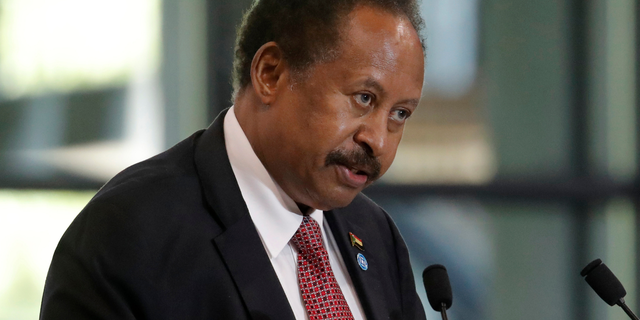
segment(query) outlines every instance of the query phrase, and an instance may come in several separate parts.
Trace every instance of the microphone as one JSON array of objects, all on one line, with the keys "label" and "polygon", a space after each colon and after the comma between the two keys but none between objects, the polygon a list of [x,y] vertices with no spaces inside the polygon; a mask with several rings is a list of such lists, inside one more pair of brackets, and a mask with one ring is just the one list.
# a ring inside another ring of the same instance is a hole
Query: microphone
[{"label": "microphone", "polygon": [[636,320],[640,320],[630,309],[626,304],[623,298],[626,294],[626,291],[623,286],[617,278],[611,271],[602,261],[601,259],[596,259],[587,265],[579,274],[584,277],[586,281],[597,294],[602,299],[611,306],[616,305],[620,306],[631,319]]},{"label": "microphone", "polygon": [[427,266],[423,272],[423,280],[429,303],[434,310],[441,313],[443,320],[448,320],[445,310],[449,309],[452,304],[452,292],[446,268],[442,265],[438,264]]}]

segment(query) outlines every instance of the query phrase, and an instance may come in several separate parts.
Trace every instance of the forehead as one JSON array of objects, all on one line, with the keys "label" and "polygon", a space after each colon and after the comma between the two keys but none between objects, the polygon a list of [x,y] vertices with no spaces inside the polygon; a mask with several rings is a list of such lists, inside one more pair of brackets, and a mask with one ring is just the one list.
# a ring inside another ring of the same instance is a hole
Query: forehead
[{"label": "forehead", "polygon": [[424,58],[422,44],[418,35],[408,19],[381,9],[363,6],[358,6],[347,17],[341,29],[341,34],[336,57],[328,62],[317,64],[311,67],[312,82],[331,82],[337,85],[358,82],[365,78],[373,79],[385,87],[392,85],[395,92],[401,91],[413,95],[419,95],[422,87],[424,67]]},{"label": "forehead", "polygon": [[360,68],[373,68],[381,71],[392,72],[413,70],[412,74],[417,80],[422,81],[422,74],[424,66],[424,55],[419,36],[407,18],[378,8],[363,6],[358,6],[349,14],[341,35],[341,42],[339,46],[340,53],[337,60],[348,65],[353,70]]}]

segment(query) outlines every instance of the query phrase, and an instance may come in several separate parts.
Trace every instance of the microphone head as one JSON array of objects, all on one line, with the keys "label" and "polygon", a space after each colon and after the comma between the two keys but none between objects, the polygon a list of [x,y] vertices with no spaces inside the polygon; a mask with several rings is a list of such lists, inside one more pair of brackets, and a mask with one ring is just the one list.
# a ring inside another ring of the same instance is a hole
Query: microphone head
[{"label": "microphone head", "polygon": [[580,273],[581,276],[583,277],[590,273],[590,272],[601,264],[602,264],[602,260],[600,259],[595,259],[586,266],[583,269]]},{"label": "microphone head", "polygon": [[428,266],[423,272],[423,280],[429,303],[434,310],[439,312],[442,311],[442,305],[444,302],[445,310],[449,309],[452,304],[452,292],[446,268],[442,265],[438,264]]},{"label": "microphone head", "polygon": [[584,276],[586,281],[592,288],[605,302],[611,306],[615,305],[616,303],[626,295],[626,291],[618,279],[600,259],[596,259],[590,263],[581,271],[581,275]]}]

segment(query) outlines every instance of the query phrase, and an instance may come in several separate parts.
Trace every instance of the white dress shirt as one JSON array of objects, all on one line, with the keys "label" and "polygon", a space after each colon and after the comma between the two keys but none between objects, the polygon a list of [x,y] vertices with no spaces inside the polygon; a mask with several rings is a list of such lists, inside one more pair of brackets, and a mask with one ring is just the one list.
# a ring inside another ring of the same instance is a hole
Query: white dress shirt
[{"label": "white dress shirt", "polygon": [[[252,220],[256,227],[258,233],[297,320],[307,320],[308,317],[298,285],[297,266],[297,249],[289,243],[304,218],[296,203],[276,184],[254,152],[235,115],[233,106],[224,118],[224,132],[226,148],[233,171]],[[325,247],[328,253],[333,272],[355,319],[364,319],[364,315],[351,280],[329,227],[328,223],[324,223],[323,211],[315,210],[310,216],[317,221],[321,228]]]}]

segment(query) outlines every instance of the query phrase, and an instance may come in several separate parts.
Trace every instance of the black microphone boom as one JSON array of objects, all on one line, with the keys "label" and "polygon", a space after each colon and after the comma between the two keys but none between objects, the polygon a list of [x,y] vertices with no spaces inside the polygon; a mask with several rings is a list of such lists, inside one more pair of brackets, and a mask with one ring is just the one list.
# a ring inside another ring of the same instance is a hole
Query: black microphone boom
[{"label": "black microphone boom", "polygon": [[443,320],[447,320],[446,310],[449,309],[452,303],[452,292],[446,268],[442,265],[438,264],[428,266],[423,272],[423,280],[429,303],[434,310],[441,313]]},{"label": "black microphone boom", "polygon": [[615,305],[619,305],[632,320],[640,320],[628,307],[623,299],[626,294],[626,291],[623,286],[617,278],[611,271],[600,259],[596,259],[587,265],[581,272],[581,276],[585,277],[586,281],[592,288],[605,302],[611,306]]}]

